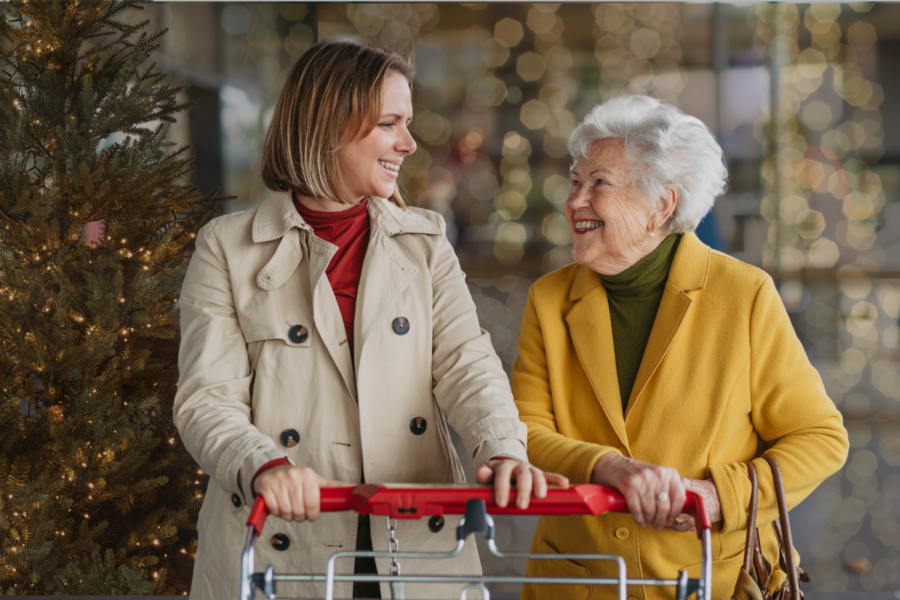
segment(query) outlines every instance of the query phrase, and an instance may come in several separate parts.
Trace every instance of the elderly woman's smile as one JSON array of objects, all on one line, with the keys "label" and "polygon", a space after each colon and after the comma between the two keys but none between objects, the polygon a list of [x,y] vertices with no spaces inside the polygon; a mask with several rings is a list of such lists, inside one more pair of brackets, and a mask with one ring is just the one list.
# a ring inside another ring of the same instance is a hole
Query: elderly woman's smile
[{"label": "elderly woman's smile", "polygon": [[608,138],[593,143],[588,152],[577,161],[570,172],[571,189],[564,211],[569,224],[573,247],[573,261],[587,265],[600,274],[615,275],[625,270],[656,248],[665,236],[654,235],[674,209],[675,198],[660,198],[655,202],[646,200],[634,184],[633,170],[625,152],[624,142],[620,139]]}]

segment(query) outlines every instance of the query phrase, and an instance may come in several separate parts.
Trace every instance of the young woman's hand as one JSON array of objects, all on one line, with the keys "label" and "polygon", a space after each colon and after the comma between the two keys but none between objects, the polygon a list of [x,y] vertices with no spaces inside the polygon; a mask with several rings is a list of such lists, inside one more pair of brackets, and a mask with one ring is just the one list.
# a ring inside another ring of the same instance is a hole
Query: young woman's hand
[{"label": "young woman's hand", "polygon": [[547,493],[547,485],[567,486],[569,482],[567,478],[557,474],[543,471],[527,462],[510,459],[488,460],[478,468],[475,473],[476,481],[483,483],[494,482],[495,502],[499,507],[506,507],[508,503],[512,481],[516,481],[516,506],[522,509],[527,508],[532,492],[536,498],[544,498]]},{"label": "young woman's hand", "polygon": [[260,474],[253,483],[253,492],[264,497],[269,513],[286,520],[301,522],[306,520],[315,521],[320,514],[320,488],[343,487],[350,485],[326,479],[308,467],[285,465],[269,469]]}]

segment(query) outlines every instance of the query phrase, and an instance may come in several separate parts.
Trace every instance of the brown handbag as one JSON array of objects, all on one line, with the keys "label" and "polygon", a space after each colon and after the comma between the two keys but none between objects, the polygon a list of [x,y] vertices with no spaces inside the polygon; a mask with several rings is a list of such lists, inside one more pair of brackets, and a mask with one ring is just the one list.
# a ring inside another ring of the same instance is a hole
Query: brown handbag
[{"label": "brown handbag", "polygon": [[758,507],[758,478],[754,464],[747,462],[748,472],[752,487],[748,518],[748,525],[743,564],[732,596],[732,600],[803,600],[804,595],[800,587],[800,581],[808,582],[809,578],[805,571],[795,565],[790,525],[781,474],[775,458],[768,454],[763,454],[763,458],[769,463],[772,471],[779,512],[779,520],[771,522],[778,542],[780,555],[779,562],[781,569],[787,574],[787,578],[780,588],[772,595],[768,590],[773,569],[762,553],[756,524]]}]

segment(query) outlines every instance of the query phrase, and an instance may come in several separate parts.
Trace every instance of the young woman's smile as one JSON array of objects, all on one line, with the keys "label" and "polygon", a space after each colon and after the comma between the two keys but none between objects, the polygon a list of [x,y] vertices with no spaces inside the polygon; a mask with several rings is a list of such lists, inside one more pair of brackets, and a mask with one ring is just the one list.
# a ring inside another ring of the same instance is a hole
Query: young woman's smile
[{"label": "young woman's smile", "polygon": [[344,170],[344,179],[348,189],[357,201],[367,196],[389,198],[393,193],[396,180],[404,157],[414,152],[417,146],[409,130],[409,124],[412,119],[412,108],[410,87],[404,76],[398,73],[390,73],[384,80],[381,117],[373,130],[363,137],[358,137],[338,151]]}]

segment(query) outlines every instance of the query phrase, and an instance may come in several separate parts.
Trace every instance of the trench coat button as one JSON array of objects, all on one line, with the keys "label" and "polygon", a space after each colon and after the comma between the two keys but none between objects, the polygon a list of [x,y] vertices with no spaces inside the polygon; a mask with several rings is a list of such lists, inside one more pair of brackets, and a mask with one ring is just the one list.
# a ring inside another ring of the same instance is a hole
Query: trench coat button
[{"label": "trench coat button", "polygon": [[240,497],[237,493],[233,493],[231,497],[231,500],[235,508],[239,508],[242,506],[242,502]]},{"label": "trench coat button", "polygon": [[408,333],[410,328],[410,323],[408,319],[404,317],[399,317],[394,319],[393,324],[393,328],[395,332],[399,335],[404,335]]},{"label": "trench coat button", "polygon": [[301,343],[305,341],[308,337],[308,331],[306,327],[302,325],[296,325],[291,327],[288,333],[288,336],[291,341],[295,343]]},{"label": "trench coat button", "polygon": [[628,529],[624,527],[620,527],[615,530],[615,537],[622,541],[626,540],[630,537],[630,533]]},{"label": "trench coat button", "polygon": [[428,524],[429,530],[434,533],[437,533],[443,529],[445,522],[443,516],[434,516],[430,518]]},{"label": "trench coat button", "polygon": [[289,548],[290,544],[290,540],[286,534],[278,533],[273,535],[271,542],[272,547],[279,551],[285,551]]},{"label": "trench coat button", "polygon": [[410,428],[411,432],[415,435],[422,435],[426,431],[427,425],[427,421],[421,417],[417,417],[412,419],[410,423]]},{"label": "trench coat button", "polygon": [[294,447],[299,443],[300,439],[300,434],[294,429],[285,429],[281,434],[280,439],[282,444],[286,447],[290,448]]}]

